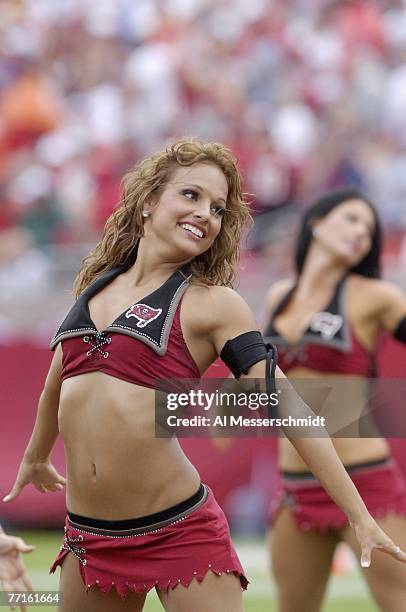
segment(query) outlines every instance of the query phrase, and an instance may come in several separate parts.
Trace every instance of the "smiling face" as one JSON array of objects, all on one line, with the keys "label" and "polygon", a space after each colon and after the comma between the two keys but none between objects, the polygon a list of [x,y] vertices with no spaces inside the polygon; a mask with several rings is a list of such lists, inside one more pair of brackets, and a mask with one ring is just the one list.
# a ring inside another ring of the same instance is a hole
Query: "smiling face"
[{"label": "smiling face", "polygon": [[148,208],[150,215],[145,224],[145,236],[164,241],[165,245],[174,249],[174,255],[183,259],[192,259],[208,250],[211,246],[221,230],[222,218],[226,210],[228,194],[228,184],[225,176],[218,166],[210,163],[196,163],[189,166],[183,166],[177,165],[173,171],[168,182],[158,197]]},{"label": "smiling face", "polygon": [[337,206],[323,218],[316,220],[313,224],[313,239],[342,261],[349,267],[353,267],[360,263],[370,251],[372,244],[372,239],[375,229],[375,219],[374,214],[369,205],[361,199],[350,199]]}]

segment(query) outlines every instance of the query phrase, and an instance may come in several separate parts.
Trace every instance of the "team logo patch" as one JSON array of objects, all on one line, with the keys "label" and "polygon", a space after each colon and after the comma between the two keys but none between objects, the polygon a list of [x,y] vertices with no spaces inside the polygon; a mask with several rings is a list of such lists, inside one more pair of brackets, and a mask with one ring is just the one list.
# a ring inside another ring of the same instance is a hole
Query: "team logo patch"
[{"label": "team logo patch", "polygon": [[319,332],[321,336],[324,340],[331,340],[342,327],[343,325],[343,317],[340,315],[334,315],[328,312],[320,312],[315,315],[312,319],[310,326],[311,330],[315,332]]},{"label": "team logo patch", "polygon": [[137,303],[130,307],[128,311],[125,314],[126,318],[134,317],[139,320],[137,322],[137,327],[142,328],[157,318],[162,313],[162,309],[158,309],[154,308],[142,303]]}]

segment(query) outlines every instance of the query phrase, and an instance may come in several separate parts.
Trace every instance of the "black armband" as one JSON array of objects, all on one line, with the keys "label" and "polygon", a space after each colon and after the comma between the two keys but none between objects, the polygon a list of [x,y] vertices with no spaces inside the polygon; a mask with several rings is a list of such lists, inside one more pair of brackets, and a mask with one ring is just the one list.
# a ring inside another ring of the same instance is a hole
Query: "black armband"
[{"label": "black armband", "polygon": [[393,337],[400,342],[406,344],[406,316],[402,318],[393,334]]},{"label": "black armband", "polygon": [[[230,369],[236,379],[240,378],[241,374],[247,374],[251,366],[262,360],[266,360],[265,367],[265,371],[266,391],[268,395],[276,392],[275,378],[275,374],[277,362],[277,350],[275,346],[271,344],[265,344],[260,331],[250,331],[242,334],[226,342],[220,354],[220,358]],[[274,408],[270,407],[270,416],[275,417]]]},{"label": "black armband", "polygon": [[220,354],[220,358],[230,369],[236,379],[240,378],[241,374],[247,374],[251,366],[260,361],[266,359],[267,355],[267,349],[265,344],[259,331],[251,331],[242,334],[226,342]]}]

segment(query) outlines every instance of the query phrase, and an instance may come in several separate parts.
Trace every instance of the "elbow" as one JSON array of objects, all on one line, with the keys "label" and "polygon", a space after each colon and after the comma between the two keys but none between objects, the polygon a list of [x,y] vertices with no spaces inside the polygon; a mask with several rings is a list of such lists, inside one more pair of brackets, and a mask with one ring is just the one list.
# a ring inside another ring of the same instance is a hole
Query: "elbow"
[{"label": "elbow", "polygon": [[59,403],[59,399],[60,395],[61,385],[57,385],[45,384],[40,397],[40,401],[50,402],[55,403]]}]

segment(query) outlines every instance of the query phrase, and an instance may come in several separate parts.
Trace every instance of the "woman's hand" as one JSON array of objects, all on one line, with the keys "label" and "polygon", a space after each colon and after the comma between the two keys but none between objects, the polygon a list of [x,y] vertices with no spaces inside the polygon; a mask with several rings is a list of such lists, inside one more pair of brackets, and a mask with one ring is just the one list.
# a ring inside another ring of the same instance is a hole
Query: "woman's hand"
[{"label": "woman's hand", "polygon": [[9,494],[4,497],[3,501],[8,502],[13,501],[27,484],[32,483],[36,489],[42,493],[51,491],[55,492],[61,490],[66,484],[66,479],[58,473],[50,461],[36,462],[31,462],[24,458],[20,466],[15,483]]},{"label": "woman's hand", "polygon": [[371,554],[373,549],[378,549],[392,556],[399,561],[406,563],[406,553],[401,550],[399,546],[391,540],[370,515],[367,515],[366,518],[357,522],[349,522],[354,531],[361,549],[361,556],[360,563],[362,567],[369,567],[371,563]]},{"label": "woman's hand", "polygon": [[[21,538],[9,536],[2,532],[0,534],[0,585],[5,593],[9,593],[18,592],[24,589],[28,591],[33,591],[33,586],[27,572],[22,558],[21,553],[28,553],[33,551],[34,547],[26,544]],[[20,610],[25,611],[27,606],[21,604]],[[11,604],[9,605],[12,610],[17,609]]]}]

